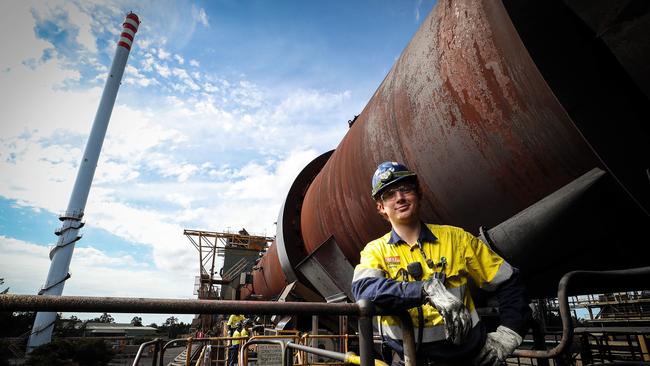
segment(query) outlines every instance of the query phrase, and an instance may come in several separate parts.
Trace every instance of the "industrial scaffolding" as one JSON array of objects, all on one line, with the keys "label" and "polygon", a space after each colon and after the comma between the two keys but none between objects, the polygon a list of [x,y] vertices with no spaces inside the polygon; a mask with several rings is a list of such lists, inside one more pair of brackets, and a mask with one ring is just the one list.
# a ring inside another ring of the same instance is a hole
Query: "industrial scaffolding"
[{"label": "industrial scaffolding", "polygon": [[[199,275],[195,279],[194,293],[200,299],[236,299],[236,288],[245,282],[241,277],[245,272],[250,270],[261,254],[265,253],[266,249],[275,238],[266,236],[252,235],[243,229],[236,233],[228,232],[219,232],[185,229],[184,234],[199,253]],[[230,287],[232,291],[224,291],[223,285]],[[221,266],[218,271],[215,269]]]}]

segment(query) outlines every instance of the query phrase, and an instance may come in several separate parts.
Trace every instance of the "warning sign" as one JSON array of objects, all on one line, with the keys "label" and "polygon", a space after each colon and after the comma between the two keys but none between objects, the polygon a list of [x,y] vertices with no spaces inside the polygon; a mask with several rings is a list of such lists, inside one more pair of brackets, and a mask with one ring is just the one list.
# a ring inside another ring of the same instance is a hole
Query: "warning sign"
[{"label": "warning sign", "polygon": [[282,357],[282,353],[280,345],[258,344],[257,347],[257,360],[258,366],[283,366]]}]

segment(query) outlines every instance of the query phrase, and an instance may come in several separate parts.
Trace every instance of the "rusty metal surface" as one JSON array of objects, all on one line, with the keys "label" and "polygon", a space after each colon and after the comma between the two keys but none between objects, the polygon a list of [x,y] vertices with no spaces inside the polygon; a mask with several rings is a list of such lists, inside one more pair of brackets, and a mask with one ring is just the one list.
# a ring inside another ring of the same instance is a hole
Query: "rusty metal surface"
[{"label": "rusty metal surface", "polygon": [[650,6],[635,0],[563,0],[533,1],[503,0],[504,5],[527,51],[554,94],[581,133],[606,166],[609,173],[613,175],[646,212],[650,214],[650,187],[647,170],[650,165],[650,93],[650,45],[647,41],[650,30]]},{"label": "rusty metal surface", "polygon": [[306,255],[301,236],[300,219],[301,206],[308,188],[314,179],[328,160],[333,151],[329,151],[322,154],[313,160],[303,168],[294,181],[291,186],[279,214],[276,237],[278,257],[285,277],[291,282],[300,279],[299,274],[295,273],[293,269]]},{"label": "rusty metal surface", "polygon": [[[253,292],[257,295],[262,295],[262,299],[269,300],[281,292],[287,282],[281,267],[277,251],[277,244],[275,241],[267,250],[266,254],[260,260],[253,270]],[[246,298],[247,293],[242,291],[242,298]]]},{"label": "rusty metal surface", "polygon": [[[611,195],[607,208],[617,220],[612,226],[646,227],[650,224],[647,164],[635,161],[647,159],[647,123],[650,110],[619,69],[602,45],[580,47],[580,42],[589,42],[574,14],[563,13],[563,23],[554,27],[554,31],[567,36],[544,39],[548,16],[529,19],[538,13],[521,2],[507,1],[508,11],[500,1],[451,0],[438,3],[418,31],[320,172],[311,182],[302,202],[297,200],[290,208],[301,207],[300,211],[277,221],[293,230],[288,252],[295,256],[290,262],[292,267],[332,236],[349,263],[358,264],[360,251],[367,242],[387,232],[390,226],[376,213],[375,204],[370,197],[370,177],[379,162],[390,160],[403,162],[418,173],[423,190],[422,213],[424,221],[459,226],[477,235],[479,226],[492,227],[510,218],[594,168],[605,170],[612,181],[602,191]],[[602,262],[602,251],[591,250],[589,255],[571,256],[570,269],[592,268]],[[616,237],[615,245],[633,249],[633,233],[625,237],[612,232],[601,232],[603,238]],[[553,40],[559,38],[565,50],[574,51],[565,63]],[[553,14],[553,9],[566,7],[559,0],[538,5]],[[586,224],[595,213],[589,212],[583,219]],[[607,79],[595,77],[603,71],[607,72]],[[636,65],[648,65],[645,61],[635,59]],[[577,245],[564,240],[557,245]],[[526,24],[541,21],[544,27]],[[646,20],[634,22],[645,27]],[[570,72],[562,66],[571,63]]]},{"label": "rusty metal surface", "polygon": [[301,215],[301,226],[306,249],[310,252],[332,234],[352,263],[358,263],[358,253],[367,242],[387,231],[388,225],[375,213],[374,203],[370,197],[370,178],[377,164],[386,160],[401,161],[418,172],[424,191],[423,216],[426,221],[457,225],[475,233],[480,225],[492,226],[504,220],[596,166],[599,162],[547,85],[526,51],[500,1],[441,1],[430,14],[307,192]]},{"label": "rusty metal surface", "polygon": [[[272,245],[253,271],[253,294],[259,295],[268,300],[273,298],[281,292],[287,283],[302,279],[300,274],[295,272],[294,268],[307,254],[304,248],[300,231],[300,212],[302,203],[308,187],[331,155],[333,151],[328,151],[314,159],[301,171],[294,181],[281,208],[277,222],[277,228],[276,239]],[[242,289],[242,298],[246,298],[251,292],[247,289]]]}]

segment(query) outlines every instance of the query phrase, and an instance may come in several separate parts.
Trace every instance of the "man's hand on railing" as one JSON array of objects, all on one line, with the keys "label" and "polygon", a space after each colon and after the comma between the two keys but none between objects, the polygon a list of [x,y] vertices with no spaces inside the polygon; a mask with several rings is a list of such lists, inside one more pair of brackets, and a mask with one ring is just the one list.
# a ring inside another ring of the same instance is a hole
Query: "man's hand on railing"
[{"label": "man's hand on railing", "polygon": [[480,366],[485,366],[492,365],[496,366],[505,364],[506,358],[522,343],[522,338],[518,333],[511,329],[501,325],[493,332],[488,333],[484,347],[474,360],[474,364]]},{"label": "man's hand on railing", "polygon": [[438,310],[444,320],[446,338],[457,345],[461,344],[468,335],[472,325],[471,316],[461,300],[447,290],[442,282],[438,279],[432,277],[423,282],[423,294],[428,302]]}]

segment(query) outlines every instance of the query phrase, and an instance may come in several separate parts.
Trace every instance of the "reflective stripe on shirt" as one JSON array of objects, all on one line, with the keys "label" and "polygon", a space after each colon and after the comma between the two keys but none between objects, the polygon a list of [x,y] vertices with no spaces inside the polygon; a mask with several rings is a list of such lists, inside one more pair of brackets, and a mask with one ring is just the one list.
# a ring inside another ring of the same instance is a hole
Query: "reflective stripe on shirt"
[{"label": "reflective stripe on shirt", "polygon": [[513,272],[512,266],[508,263],[504,261],[499,268],[493,279],[485,284],[481,289],[488,291],[492,291],[496,289],[500,284],[504,282],[510,278]]},{"label": "reflective stripe on shirt", "polygon": [[[398,286],[373,285],[354,286],[365,281],[371,281],[375,278],[386,278],[395,280],[402,284],[402,280],[415,281],[413,277],[406,274],[409,263],[420,262],[422,270],[422,281],[427,279],[442,269],[443,256],[446,261],[444,268],[446,278],[445,287],[463,302],[474,318],[479,319],[470,293],[467,289],[468,281],[472,280],[480,288],[491,290],[510,278],[513,272],[513,268],[478,238],[460,228],[442,225],[423,224],[420,236],[417,243],[407,243],[392,231],[366,245],[360,254],[360,263],[355,267],[352,287],[357,300],[364,298],[373,299],[380,297],[384,300],[393,296],[401,297],[403,289]],[[422,308],[425,321],[424,328],[425,333],[424,338],[426,343],[438,337],[438,327],[442,327],[444,334],[444,320],[434,307],[424,303]],[[394,339],[401,339],[398,317],[382,317],[382,326],[390,330],[385,333]],[[414,308],[409,310],[414,324],[418,324],[418,311]]]},{"label": "reflective stripe on shirt", "polygon": [[363,278],[370,278],[377,277],[381,278],[385,277],[385,272],[379,269],[371,268],[361,268],[358,270],[355,269],[353,278],[353,282],[359,280]]},{"label": "reflective stripe on shirt", "polygon": [[[431,327],[425,327],[423,330],[423,343],[439,341],[446,339],[444,324]],[[402,339],[402,333],[401,326],[397,323],[390,325],[385,323],[381,326],[385,335],[393,339]],[[478,325],[480,318],[476,310],[472,310],[470,313],[472,321],[472,328]],[[414,327],[415,340],[418,341],[419,328],[415,322]]]}]

